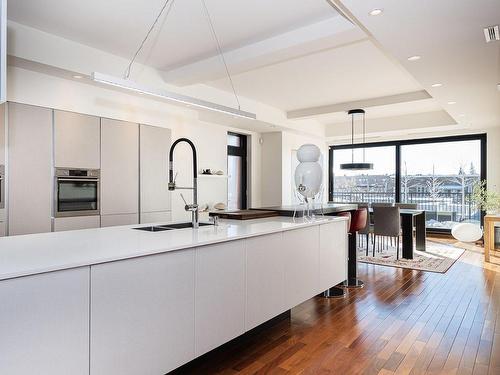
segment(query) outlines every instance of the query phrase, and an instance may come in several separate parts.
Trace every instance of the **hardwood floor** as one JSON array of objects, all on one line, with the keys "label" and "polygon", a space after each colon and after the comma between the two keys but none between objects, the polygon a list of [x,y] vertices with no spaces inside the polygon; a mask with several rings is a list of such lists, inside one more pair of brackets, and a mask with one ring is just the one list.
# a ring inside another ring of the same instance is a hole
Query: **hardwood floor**
[{"label": "hardwood floor", "polygon": [[351,290],[345,299],[327,299],[316,297],[293,309],[290,320],[283,320],[248,338],[228,345],[175,372],[185,374],[340,374],[500,374],[500,266],[482,263],[483,255],[474,248],[465,252],[446,274],[440,274],[363,264],[359,265],[359,275],[365,282],[365,289]]}]

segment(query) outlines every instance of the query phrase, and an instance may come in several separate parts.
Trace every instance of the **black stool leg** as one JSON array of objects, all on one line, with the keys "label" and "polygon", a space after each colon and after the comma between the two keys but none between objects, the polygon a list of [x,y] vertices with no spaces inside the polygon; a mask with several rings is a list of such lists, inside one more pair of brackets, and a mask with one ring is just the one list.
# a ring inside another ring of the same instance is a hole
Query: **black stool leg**
[{"label": "black stool leg", "polygon": [[357,279],[357,252],[356,233],[349,233],[348,258],[348,279],[339,285],[345,288],[360,288],[364,286],[363,281]]}]

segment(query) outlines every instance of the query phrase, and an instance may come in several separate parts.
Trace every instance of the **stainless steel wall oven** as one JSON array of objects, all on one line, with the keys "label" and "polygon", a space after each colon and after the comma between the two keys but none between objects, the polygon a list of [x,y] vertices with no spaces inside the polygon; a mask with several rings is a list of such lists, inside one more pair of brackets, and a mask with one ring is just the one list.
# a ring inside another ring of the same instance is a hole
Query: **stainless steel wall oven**
[{"label": "stainless steel wall oven", "polygon": [[85,170],[87,169],[56,168],[55,179],[55,217],[85,216],[90,215],[100,215],[99,188],[100,171],[95,169]]}]

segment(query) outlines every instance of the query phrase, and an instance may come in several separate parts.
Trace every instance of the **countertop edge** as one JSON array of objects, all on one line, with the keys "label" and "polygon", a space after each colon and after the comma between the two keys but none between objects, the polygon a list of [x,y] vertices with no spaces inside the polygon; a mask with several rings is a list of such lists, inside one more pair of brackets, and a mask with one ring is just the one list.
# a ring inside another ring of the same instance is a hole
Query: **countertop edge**
[{"label": "countertop edge", "polygon": [[[348,217],[336,217],[328,216],[315,221],[296,223],[298,225],[291,227],[265,230],[260,232],[240,235],[213,240],[181,246],[177,246],[149,251],[139,251],[135,254],[131,255],[106,258],[94,261],[81,262],[70,264],[72,263],[57,266],[37,269],[28,271],[0,274],[0,282],[19,278],[69,270],[74,269],[121,261],[162,254],[170,252],[185,250],[238,240],[289,231],[298,229],[327,224],[331,222],[348,220]],[[222,223],[229,222],[234,224],[241,220],[231,220],[227,219]],[[253,221],[267,220],[265,219],[253,219]]]}]

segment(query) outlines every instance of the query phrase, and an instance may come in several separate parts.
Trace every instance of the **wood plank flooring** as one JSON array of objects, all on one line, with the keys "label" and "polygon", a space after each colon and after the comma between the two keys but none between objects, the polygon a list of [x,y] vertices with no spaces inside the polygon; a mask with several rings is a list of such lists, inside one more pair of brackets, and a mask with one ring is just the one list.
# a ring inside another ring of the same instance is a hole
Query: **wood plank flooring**
[{"label": "wood plank flooring", "polygon": [[317,297],[307,301],[292,310],[291,319],[279,321],[262,331],[244,340],[232,343],[175,372],[185,374],[375,374],[383,375],[396,374],[478,374],[500,375],[500,265],[483,264],[481,253],[472,249],[465,252],[446,274],[440,274],[364,264],[359,265],[359,275],[365,282],[365,289],[351,290],[345,299],[326,299]]}]

